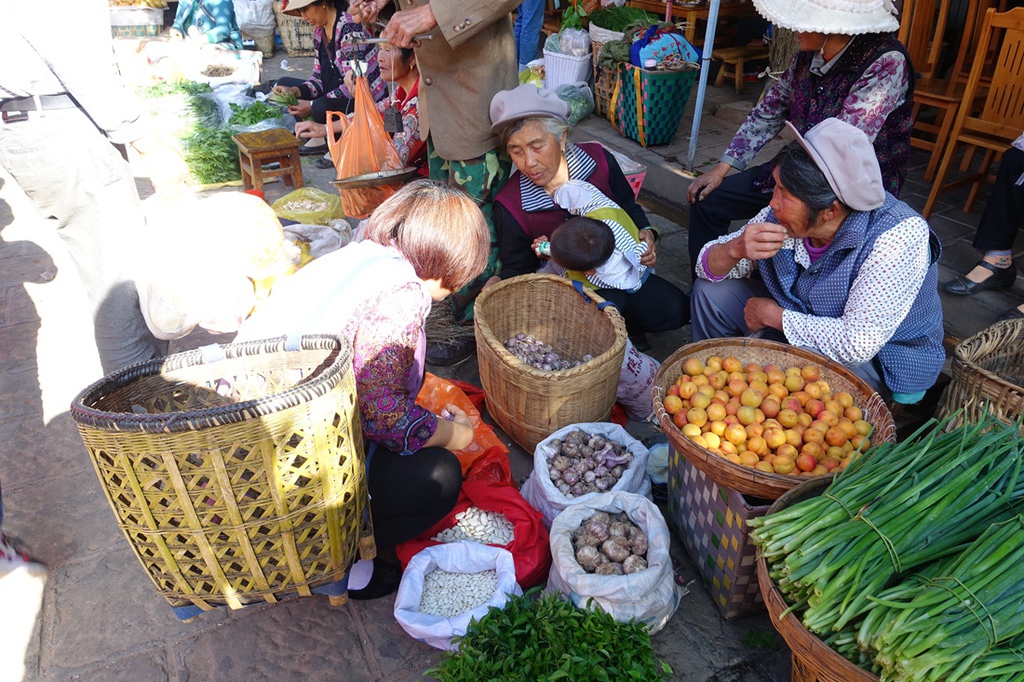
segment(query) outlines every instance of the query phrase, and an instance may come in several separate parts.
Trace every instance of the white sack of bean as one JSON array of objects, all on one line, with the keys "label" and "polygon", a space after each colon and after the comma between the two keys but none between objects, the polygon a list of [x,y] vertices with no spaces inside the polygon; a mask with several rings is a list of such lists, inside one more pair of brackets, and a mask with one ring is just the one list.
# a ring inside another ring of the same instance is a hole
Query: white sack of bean
[{"label": "white sack of bean", "polygon": [[505,549],[467,541],[430,546],[412,557],[404,571],[395,601],[394,616],[402,628],[412,637],[438,649],[454,649],[452,641],[455,636],[463,635],[472,619],[481,619],[491,606],[504,607],[508,594],[521,595],[522,590],[516,581],[513,555]]},{"label": "white sack of bean", "polygon": [[591,499],[600,493],[614,491],[636,493],[651,499],[651,484],[646,472],[648,453],[646,448],[617,424],[601,422],[575,424],[557,431],[535,447],[533,472],[519,489],[525,500],[542,514],[544,525],[550,528],[554,518],[568,506]]},{"label": "white sack of bean", "polygon": [[[558,591],[583,608],[591,598],[617,621],[623,622],[634,619],[647,625],[651,635],[661,630],[677,609],[682,595],[681,588],[676,584],[669,552],[670,534],[663,516],[654,503],[642,496],[624,492],[601,494],[569,507],[557,516],[551,528],[550,541],[553,560],[546,589]],[[577,558],[577,544],[582,548],[589,541],[581,538],[580,527],[601,513],[608,515],[610,523],[604,523],[600,516],[596,520],[606,527],[602,530],[591,528],[585,530],[591,535],[595,529],[600,537],[606,531],[609,535],[600,544],[607,552],[598,551],[598,555],[613,555],[605,564],[630,562],[629,573],[601,570],[588,571],[603,560],[594,556],[595,565],[584,568]],[[624,512],[628,518],[646,537],[646,548],[637,533],[619,528],[614,517]],[[631,538],[628,546],[614,538],[613,533],[625,533],[620,537]],[[622,562],[610,561],[622,557]]]}]

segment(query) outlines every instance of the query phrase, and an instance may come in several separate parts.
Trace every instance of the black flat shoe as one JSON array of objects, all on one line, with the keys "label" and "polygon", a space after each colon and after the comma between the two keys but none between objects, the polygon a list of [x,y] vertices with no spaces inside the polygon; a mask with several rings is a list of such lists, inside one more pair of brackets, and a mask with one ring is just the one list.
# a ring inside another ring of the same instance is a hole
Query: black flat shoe
[{"label": "black flat shoe", "polygon": [[638,352],[644,353],[650,350],[652,346],[647,334],[643,332],[636,332],[628,335],[630,340]]},{"label": "black flat shoe", "polygon": [[300,146],[298,151],[300,156],[321,155],[321,156],[327,152],[328,148],[327,143],[314,146],[306,145]]},{"label": "black flat shoe", "polygon": [[958,276],[944,285],[943,289],[949,294],[968,296],[985,290],[1001,290],[1011,287],[1016,279],[1016,268],[1012,265],[1006,268],[1000,268],[985,261],[980,261],[977,265],[989,270],[994,273],[984,281],[979,283],[970,281],[964,276]]},{"label": "black flat shoe", "polygon": [[334,168],[335,165],[332,159],[321,157],[314,162],[315,167],[322,169],[327,169]]},{"label": "black flat shoe", "polygon": [[997,318],[997,321],[1007,321],[1019,319],[1024,319],[1024,312],[1023,312],[1017,308],[1012,308]]},{"label": "black flat shoe", "polygon": [[366,600],[375,599],[392,594],[397,591],[401,580],[402,572],[400,567],[375,558],[373,562],[373,573],[368,584],[362,590],[348,590],[348,598],[354,600]]}]

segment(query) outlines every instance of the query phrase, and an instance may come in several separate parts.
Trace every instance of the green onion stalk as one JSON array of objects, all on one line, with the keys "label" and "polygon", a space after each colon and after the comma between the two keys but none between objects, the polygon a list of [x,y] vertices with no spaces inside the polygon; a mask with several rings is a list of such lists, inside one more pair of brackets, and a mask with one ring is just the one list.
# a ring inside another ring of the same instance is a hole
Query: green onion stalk
[{"label": "green onion stalk", "polygon": [[874,606],[870,598],[878,596],[896,574],[916,570],[931,562],[963,550],[989,525],[1013,517],[1013,505],[1024,497],[1024,485],[1019,485],[1022,447],[1015,431],[993,418],[987,418],[975,425],[965,425],[945,433],[946,422],[930,421],[907,440],[898,444],[881,444],[852,463],[821,496],[803,501],[777,513],[748,522],[755,528],[751,536],[769,563],[772,578],[809,630],[823,636],[850,626]]},{"label": "green onion stalk", "polygon": [[1013,645],[1024,633],[1024,532],[1024,518],[1017,516],[1008,521],[990,526],[979,538],[960,554],[935,563],[921,575],[908,579],[870,600],[877,605],[869,610],[859,627],[857,638],[860,647],[871,655],[882,671],[880,676],[883,681],[955,682],[978,679],[979,666],[989,673],[1014,674],[1024,679],[1024,658],[1012,662]]}]

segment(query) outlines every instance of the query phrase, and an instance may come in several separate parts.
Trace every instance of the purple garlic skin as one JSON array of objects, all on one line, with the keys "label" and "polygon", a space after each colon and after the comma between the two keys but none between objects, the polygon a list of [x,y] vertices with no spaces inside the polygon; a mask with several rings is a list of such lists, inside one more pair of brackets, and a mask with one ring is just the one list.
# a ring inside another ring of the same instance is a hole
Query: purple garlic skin
[{"label": "purple garlic skin", "polygon": [[609,538],[609,533],[608,526],[604,523],[591,518],[591,519],[587,521],[583,527],[585,528],[586,532],[603,542]]},{"label": "purple garlic skin", "polygon": [[602,511],[598,511],[590,517],[589,521],[595,521],[600,523],[607,524],[611,521],[610,515]]},{"label": "purple garlic skin", "polygon": [[576,560],[587,573],[593,573],[601,563],[600,558],[600,554],[597,548],[591,545],[583,545],[576,553]]},{"label": "purple garlic skin", "polygon": [[567,484],[572,485],[576,483],[579,479],[579,475],[575,469],[570,467],[562,471],[562,478]]},{"label": "purple garlic skin", "polygon": [[626,559],[622,564],[622,569],[624,574],[628,575],[640,572],[647,569],[647,563],[645,559],[640,556],[633,554]]},{"label": "purple garlic skin", "polygon": [[601,563],[595,570],[595,574],[600,575],[624,575],[623,571],[622,564],[618,562]]},{"label": "purple garlic skin", "polygon": [[630,545],[634,555],[643,556],[647,554],[649,547],[649,539],[647,535],[641,531],[635,534],[630,540]]},{"label": "purple garlic skin", "polygon": [[570,461],[567,457],[560,455],[553,457],[550,463],[552,467],[560,472],[565,471],[570,465]]},{"label": "purple garlic skin", "polygon": [[623,537],[628,539],[631,525],[625,522],[619,521],[615,521],[609,527],[609,537]]},{"label": "purple garlic skin", "polygon": [[628,541],[622,537],[613,537],[601,544],[601,550],[608,558],[612,562],[618,563],[622,562],[631,555],[631,550]]}]

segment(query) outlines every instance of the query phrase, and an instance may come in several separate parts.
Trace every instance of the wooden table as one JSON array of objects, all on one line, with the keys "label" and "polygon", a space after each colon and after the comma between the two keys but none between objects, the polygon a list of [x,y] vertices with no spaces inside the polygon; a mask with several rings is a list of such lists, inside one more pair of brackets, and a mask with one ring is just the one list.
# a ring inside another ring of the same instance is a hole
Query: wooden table
[{"label": "wooden table", "polygon": [[272,128],[262,131],[237,134],[231,137],[237,144],[244,189],[256,189],[262,192],[265,178],[270,177],[281,176],[285,184],[299,188],[303,187],[303,181],[300,156],[298,152],[299,140],[293,135],[283,128]]},{"label": "wooden table", "polygon": [[[665,21],[671,21],[673,16],[685,20],[686,24],[683,36],[693,45],[699,48],[703,43],[703,32],[700,39],[697,38],[697,21],[706,23],[709,17],[709,6],[706,2],[702,4],[666,2],[662,0],[629,0],[626,5],[665,15]],[[739,0],[723,0],[719,8],[718,17],[739,17],[751,15],[756,12],[752,3]]]}]

